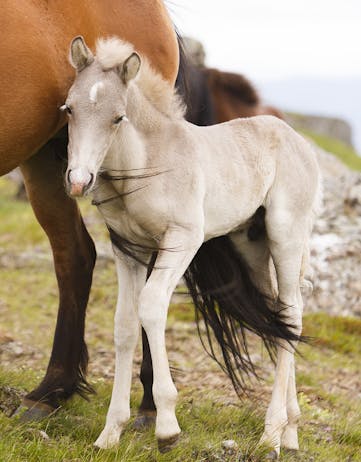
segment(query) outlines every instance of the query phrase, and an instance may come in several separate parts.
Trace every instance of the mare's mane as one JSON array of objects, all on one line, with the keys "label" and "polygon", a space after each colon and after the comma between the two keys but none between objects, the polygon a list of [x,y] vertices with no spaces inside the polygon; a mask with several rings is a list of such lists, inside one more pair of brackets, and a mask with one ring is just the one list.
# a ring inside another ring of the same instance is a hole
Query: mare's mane
[{"label": "mare's mane", "polygon": [[[141,67],[138,75],[136,79],[136,84],[144,95],[158,111],[171,118],[184,118],[185,111],[185,107],[181,98],[178,94],[176,90],[155,71],[148,60],[145,56],[141,56]],[[126,59],[135,51],[133,45],[114,37],[106,39],[99,39],[96,44],[96,57],[98,62],[104,71],[107,71],[118,66],[121,66]]]}]

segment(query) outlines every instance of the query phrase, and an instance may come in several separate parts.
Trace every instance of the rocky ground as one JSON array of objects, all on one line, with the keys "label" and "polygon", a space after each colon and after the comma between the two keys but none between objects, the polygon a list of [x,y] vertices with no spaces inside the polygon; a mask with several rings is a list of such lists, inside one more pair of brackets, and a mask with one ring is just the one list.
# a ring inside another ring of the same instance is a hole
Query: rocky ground
[{"label": "rocky ground", "polygon": [[322,214],[316,220],[311,247],[311,264],[313,271],[313,292],[306,302],[306,310],[316,311],[320,310],[335,315],[356,316],[361,317],[361,174],[350,170],[336,158],[332,155],[317,148],[318,157],[323,177],[324,202]]}]

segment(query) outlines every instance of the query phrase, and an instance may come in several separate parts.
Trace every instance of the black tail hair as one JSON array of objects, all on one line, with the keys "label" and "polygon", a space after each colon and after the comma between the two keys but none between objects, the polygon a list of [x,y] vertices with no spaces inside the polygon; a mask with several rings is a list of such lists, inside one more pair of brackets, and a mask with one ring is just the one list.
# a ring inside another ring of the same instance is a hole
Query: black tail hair
[{"label": "black tail hair", "polygon": [[[207,352],[229,376],[238,395],[247,390],[246,376],[257,374],[249,353],[246,334],[247,330],[255,333],[262,339],[272,359],[274,359],[275,349],[281,338],[289,342],[301,340],[292,330],[292,326],[286,322],[282,304],[271,306],[271,301],[257,289],[251,279],[248,266],[236,249],[228,236],[222,236],[211,240],[203,244],[194,258],[187,270],[184,277],[195,306],[196,319],[198,332],[203,346]],[[222,359],[217,353],[214,346],[213,334],[222,352]],[[200,326],[202,319],[205,326],[207,345]]]}]

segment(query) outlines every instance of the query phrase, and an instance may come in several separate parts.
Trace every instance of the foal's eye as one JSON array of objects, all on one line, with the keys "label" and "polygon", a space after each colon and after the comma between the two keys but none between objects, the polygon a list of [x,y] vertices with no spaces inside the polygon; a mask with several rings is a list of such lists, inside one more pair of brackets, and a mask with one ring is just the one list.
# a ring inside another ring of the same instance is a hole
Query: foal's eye
[{"label": "foal's eye", "polygon": [[118,124],[122,121],[125,120],[125,121],[128,120],[126,116],[124,115],[117,117],[113,120],[113,124],[117,125]]}]

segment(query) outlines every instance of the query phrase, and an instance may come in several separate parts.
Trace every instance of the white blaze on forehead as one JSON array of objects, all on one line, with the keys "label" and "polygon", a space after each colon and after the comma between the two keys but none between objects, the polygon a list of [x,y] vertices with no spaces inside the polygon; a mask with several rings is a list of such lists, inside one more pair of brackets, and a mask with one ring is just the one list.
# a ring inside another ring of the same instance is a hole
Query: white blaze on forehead
[{"label": "white blaze on forehead", "polygon": [[104,86],[103,82],[96,82],[91,88],[89,94],[89,98],[91,102],[96,103],[97,101],[97,95],[100,88],[101,90]]}]

